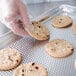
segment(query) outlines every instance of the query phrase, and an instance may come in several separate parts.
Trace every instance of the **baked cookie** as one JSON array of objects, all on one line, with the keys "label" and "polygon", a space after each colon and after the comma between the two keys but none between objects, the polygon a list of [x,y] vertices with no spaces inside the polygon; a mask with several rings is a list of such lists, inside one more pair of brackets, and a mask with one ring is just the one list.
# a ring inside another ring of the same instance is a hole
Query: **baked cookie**
[{"label": "baked cookie", "polygon": [[48,54],[54,57],[65,57],[73,53],[74,49],[71,43],[68,42],[62,39],[57,39],[50,41],[46,44],[45,48]]},{"label": "baked cookie", "polygon": [[52,21],[52,25],[55,27],[62,28],[67,27],[73,24],[71,23],[73,22],[71,18],[71,17],[64,15],[60,15],[55,17],[54,17]]},{"label": "baked cookie", "polygon": [[72,27],[74,33],[76,36],[76,25],[75,23]]},{"label": "baked cookie", "polygon": [[20,52],[15,49],[7,48],[0,50],[0,70],[8,70],[12,69],[16,67],[21,63],[22,57],[20,53]]},{"label": "baked cookie", "polygon": [[48,76],[47,70],[41,65],[40,64],[32,63],[25,63],[27,64],[23,64],[16,68],[13,76]]},{"label": "baked cookie", "polygon": [[32,24],[34,28],[32,31],[28,30],[27,31],[29,34],[31,36],[38,40],[47,40],[48,39],[50,34],[49,29],[40,22],[38,22],[34,21],[33,23],[32,21]]}]

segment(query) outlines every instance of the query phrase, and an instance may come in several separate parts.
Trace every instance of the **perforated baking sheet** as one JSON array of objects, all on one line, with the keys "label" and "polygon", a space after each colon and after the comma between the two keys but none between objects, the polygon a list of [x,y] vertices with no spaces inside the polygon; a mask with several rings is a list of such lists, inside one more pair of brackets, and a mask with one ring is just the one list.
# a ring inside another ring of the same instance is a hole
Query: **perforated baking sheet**
[{"label": "perforated baking sheet", "polygon": [[[23,59],[22,63],[33,62],[39,63],[41,64],[47,69],[48,73],[49,76],[76,76],[76,70],[74,66],[74,61],[76,58],[76,37],[73,33],[71,26],[67,28],[63,29],[60,29],[52,27],[51,22],[53,17],[57,15],[64,14],[68,15],[72,18],[74,23],[76,23],[76,7],[75,7],[68,5],[63,5],[61,6],[56,8],[52,10],[50,10],[45,13],[39,17],[34,20],[39,20],[41,18],[45,16],[49,16],[51,17],[47,20],[43,22],[49,29],[51,33],[50,36],[50,40],[59,38],[60,39],[64,39],[72,43],[75,49],[73,54],[72,55],[65,58],[54,58],[48,55],[46,52],[44,47],[45,45],[48,41],[49,40],[45,41],[38,41],[33,38],[29,36],[26,37],[21,39],[13,44],[9,46],[9,47],[17,49],[20,51],[23,57]],[[9,70],[11,71],[0,71],[0,76],[13,76],[13,72],[14,74],[13,70]]]}]

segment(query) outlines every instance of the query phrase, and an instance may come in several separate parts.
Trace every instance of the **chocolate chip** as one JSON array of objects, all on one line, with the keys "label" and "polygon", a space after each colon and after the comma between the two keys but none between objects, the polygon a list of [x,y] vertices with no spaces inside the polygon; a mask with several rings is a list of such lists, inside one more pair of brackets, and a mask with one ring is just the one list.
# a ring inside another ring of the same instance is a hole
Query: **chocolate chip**
[{"label": "chocolate chip", "polygon": [[18,60],[15,61],[18,62]]},{"label": "chocolate chip", "polygon": [[35,23],[38,24],[38,22]]},{"label": "chocolate chip", "polygon": [[60,20],[62,20],[61,18]]},{"label": "chocolate chip", "polygon": [[36,33],[37,35],[39,34],[37,33]]},{"label": "chocolate chip", "polygon": [[33,71],[31,68],[30,71]]},{"label": "chocolate chip", "polygon": [[31,23],[34,25],[34,22]]},{"label": "chocolate chip", "polygon": [[50,50],[54,51],[56,50],[52,49]]},{"label": "chocolate chip", "polygon": [[24,72],[24,69],[22,69],[22,72]]},{"label": "chocolate chip", "polygon": [[36,65],[35,69],[39,69]]},{"label": "chocolate chip", "polygon": [[54,50],[52,49],[51,49],[52,51]]},{"label": "chocolate chip", "polygon": [[59,23],[61,23],[60,21]]},{"label": "chocolate chip", "polygon": [[50,49],[52,52],[56,52],[56,50],[52,48]]},{"label": "chocolate chip", "polygon": [[33,26],[35,24],[38,24],[38,22],[32,22]]},{"label": "chocolate chip", "polygon": [[49,37],[49,35],[46,36]]},{"label": "chocolate chip", "polygon": [[72,52],[74,49],[71,49]]},{"label": "chocolate chip", "polygon": [[40,26],[39,27],[40,29]]},{"label": "chocolate chip", "polygon": [[[71,48],[71,51],[75,50],[73,49],[75,48]],[[70,48],[70,46],[66,47],[69,48]]]},{"label": "chocolate chip", "polygon": [[21,75],[24,76],[24,74]]},{"label": "chocolate chip", "polygon": [[56,41],[56,46],[58,44]]},{"label": "chocolate chip", "polygon": [[32,66],[36,64],[34,63],[32,63]]}]

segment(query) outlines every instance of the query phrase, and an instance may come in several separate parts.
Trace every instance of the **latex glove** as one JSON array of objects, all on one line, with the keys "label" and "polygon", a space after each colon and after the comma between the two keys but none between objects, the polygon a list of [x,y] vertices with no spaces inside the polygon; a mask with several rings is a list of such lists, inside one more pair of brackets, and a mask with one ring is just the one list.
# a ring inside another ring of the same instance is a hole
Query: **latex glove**
[{"label": "latex glove", "polygon": [[21,36],[25,36],[27,33],[24,29],[29,29],[31,27],[29,23],[29,20],[26,7],[22,0],[0,0],[0,21],[3,23],[9,28],[16,34]]}]

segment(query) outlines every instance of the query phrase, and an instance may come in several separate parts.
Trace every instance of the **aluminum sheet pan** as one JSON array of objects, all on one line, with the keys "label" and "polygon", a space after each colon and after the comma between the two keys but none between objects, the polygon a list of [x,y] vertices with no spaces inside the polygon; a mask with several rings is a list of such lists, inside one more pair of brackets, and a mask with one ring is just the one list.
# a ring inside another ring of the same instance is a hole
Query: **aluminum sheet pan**
[{"label": "aluminum sheet pan", "polygon": [[[45,41],[38,41],[33,38],[29,36],[26,37],[21,39],[10,46],[9,47],[18,49],[22,54],[23,58],[22,64],[23,63],[30,62],[34,62],[42,64],[47,70],[48,71],[48,75],[51,76],[76,76],[76,70],[74,66],[74,61],[76,58],[76,37],[73,33],[71,26],[67,28],[63,29],[60,29],[52,27],[51,22],[53,17],[57,15],[64,14],[68,15],[72,18],[75,23],[76,23],[76,7],[68,5],[61,5],[61,6],[56,8],[52,10],[50,10],[46,12],[42,15],[35,19],[35,20],[39,20],[45,16],[50,16],[50,18],[43,22],[49,29],[51,33],[50,38],[50,40],[59,38],[60,39],[64,39],[72,43],[75,49],[73,54],[72,55],[65,58],[54,58],[48,55],[46,52],[44,47],[45,45],[48,41],[49,40]],[[0,71],[0,76],[12,76],[14,72],[12,71],[14,70],[9,70],[11,71]]]}]

